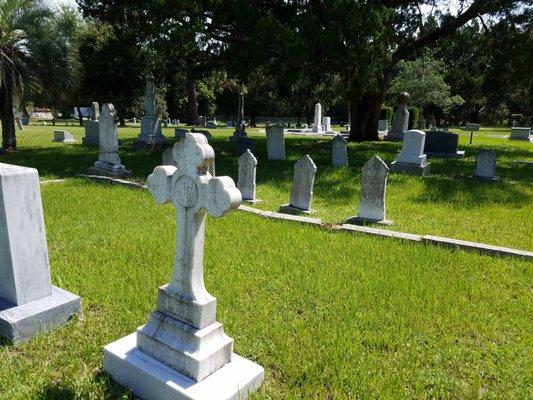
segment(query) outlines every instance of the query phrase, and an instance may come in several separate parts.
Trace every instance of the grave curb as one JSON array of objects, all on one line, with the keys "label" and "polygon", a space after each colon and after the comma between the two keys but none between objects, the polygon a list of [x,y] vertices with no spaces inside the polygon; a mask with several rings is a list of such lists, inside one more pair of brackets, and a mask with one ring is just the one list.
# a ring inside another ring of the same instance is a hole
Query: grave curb
[{"label": "grave curb", "polygon": [[[396,239],[405,240],[417,243],[428,244],[459,249],[467,251],[474,251],[492,256],[504,256],[515,257],[533,261],[533,252],[522,250],[456,239],[430,235],[421,235],[383,229],[366,226],[361,226],[343,223],[344,224],[335,224],[324,222],[320,219],[303,216],[293,215],[270,211],[262,210],[241,204],[238,208],[239,211],[250,213],[261,217],[301,223],[320,227],[335,231],[343,231],[353,233],[358,233]],[[135,189],[147,189],[146,185],[126,180],[92,175],[79,174],[75,176],[95,181],[119,185]],[[46,180],[40,183],[48,183]]]}]

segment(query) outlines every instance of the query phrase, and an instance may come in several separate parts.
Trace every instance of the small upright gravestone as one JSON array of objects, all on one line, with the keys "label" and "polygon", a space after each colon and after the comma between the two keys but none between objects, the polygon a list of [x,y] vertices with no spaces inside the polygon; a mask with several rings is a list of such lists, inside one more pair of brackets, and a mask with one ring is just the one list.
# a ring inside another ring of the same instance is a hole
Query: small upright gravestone
[{"label": "small upright gravestone", "polygon": [[324,131],[326,132],[330,132],[332,131],[331,126],[331,117],[322,117],[322,126],[324,127]]},{"label": "small upright gravestone", "polygon": [[530,136],[531,132],[531,128],[527,127],[512,127],[511,130],[511,134],[509,138],[511,140],[520,140],[532,142],[533,138]]},{"label": "small upright gravestone", "polygon": [[68,132],[61,130],[55,130],[53,133],[53,142],[66,143],[76,143],[76,141],[73,136],[73,135]]},{"label": "small upright gravestone", "polygon": [[91,120],[84,123],[85,136],[82,140],[82,144],[88,146],[99,146],[99,119],[100,113],[99,106],[98,102],[92,102],[91,108],[92,112]]},{"label": "small upright gravestone", "polygon": [[331,140],[332,150],[332,165],[335,167],[348,167],[347,143],[346,139],[340,134],[338,134]]},{"label": "small upright gravestone", "polygon": [[398,95],[396,103],[397,103],[397,107],[393,114],[392,124],[391,128],[387,133],[384,139],[387,140],[398,141],[403,140],[404,132],[408,130],[409,118],[409,112],[407,108],[410,100],[410,96],[408,92],[403,92]]},{"label": "small upright gravestone", "polygon": [[487,181],[495,181],[499,179],[496,175],[495,168],[496,170],[496,159],[497,157],[495,152],[491,150],[481,150],[476,158],[475,171],[473,178],[478,180]]},{"label": "small upright gravestone", "polygon": [[322,124],[322,110],[321,105],[322,104],[318,103],[315,105],[314,118],[314,123],[313,127],[312,132],[317,133],[323,133]]},{"label": "small upright gravestone", "polygon": [[94,166],[89,169],[91,174],[120,178],[131,176],[131,172],[127,170],[122,164],[118,152],[119,148],[117,128],[116,112],[113,104],[104,104],[102,108],[102,112],[99,123],[99,160],[95,162]]},{"label": "small upright gravestone", "polygon": [[206,213],[216,218],[221,217],[236,209],[241,204],[241,194],[230,177],[211,177],[206,171],[214,156],[214,151],[203,135],[188,133],[183,140],[175,144],[173,153],[177,166],[157,166],[147,180],[148,189],[158,204],[172,203],[176,210],[177,218],[176,252],[171,280],[169,284],[159,288],[157,309],[151,315],[147,323],[132,334],[106,346],[104,350],[104,369],[119,383],[130,388],[135,395],[148,400],[172,399],[203,400],[221,400],[247,398],[248,393],[257,390],[263,381],[264,371],[262,367],[233,353],[233,340],[224,333],[222,324],[216,321],[216,299],[208,293],[204,285],[203,270],[204,241]]},{"label": "small upright gravestone", "polygon": [[414,175],[423,176],[429,175],[429,168],[430,166],[424,153],[425,139],[425,134],[423,131],[415,130],[411,130],[404,133],[402,148],[396,159],[391,165],[390,171]]},{"label": "small upright gravestone", "polygon": [[347,222],[356,224],[375,223],[389,225],[393,222],[385,219],[386,209],[385,203],[386,201],[386,188],[389,169],[379,156],[374,156],[364,164],[362,171],[361,188],[361,196],[357,216],[349,218]]},{"label": "small upright gravestone", "polygon": [[312,212],[311,207],[313,192],[314,180],[317,169],[316,165],[310,157],[307,155],[295,162],[293,182],[289,204],[282,205],[279,210],[281,213],[292,214],[297,214],[304,213],[308,214]]},{"label": "small upright gravestone", "polygon": [[284,137],[284,129],[279,125],[272,125],[266,127],[267,153],[269,160],[285,160],[286,158],[285,146]]},{"label": "small upright gravestone", "polygon": [[257,159],[248,148],[240,157],[238,163],[238,176],[237,187],[241,192],[243,200],[252,203],[256,203],[260,201],[256,197],[256,181]]},{"label": "small upright gravestone", "polygon": [[41,332],[47,331],[67,322],[73,315],[81,312],[81,301],[79,297],[59,288],[51,285],[49,262],[44,220],[38,173],[35,169],[0,163],[0,335],[9,341],[15,343],[28,339]]}]

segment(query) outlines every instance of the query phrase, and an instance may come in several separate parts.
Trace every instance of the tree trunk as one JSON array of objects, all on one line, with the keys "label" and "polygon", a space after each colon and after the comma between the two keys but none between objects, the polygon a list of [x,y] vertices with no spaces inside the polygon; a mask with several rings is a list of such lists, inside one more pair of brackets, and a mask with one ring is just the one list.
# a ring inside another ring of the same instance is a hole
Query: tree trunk
[{"label": "tree trunk", "polygon": [[371,94],[367,93],[361,96],[355,96],[350,99],[350,128],[349,141],[368,141],[379,140],[378,133],[378,124],[381,106],[383,102],[384,96],[380,93],[375,93]]},{"label": "tree trunk", "polygon": [[13,111],[13,74],[10,67],[6,66],[4,68],[4,83],[0,89],[0,99],[1,103],[0,107],[2,127],[2,150],[15,150],[17,146],[16,141],[15,123]]},{"label": "tree trunk", "polygon": [[252,127],[256,127],[256,116],[255,107],[251,109],[250,114],[250,126]]},{"label": "tree trunk", "polygon": [[191,77],[187,77],[187,95],[188,99],[187,110],[187,125],[196,125],[198,122],[198,106],[196,86],[195,80]]},{"label": "tree trunk", "polygon": [[79,123],[80,126],[83,126],[84,124],[83,118],[83,114],[82,114],[80,106],[75,107],[77,108]]}]

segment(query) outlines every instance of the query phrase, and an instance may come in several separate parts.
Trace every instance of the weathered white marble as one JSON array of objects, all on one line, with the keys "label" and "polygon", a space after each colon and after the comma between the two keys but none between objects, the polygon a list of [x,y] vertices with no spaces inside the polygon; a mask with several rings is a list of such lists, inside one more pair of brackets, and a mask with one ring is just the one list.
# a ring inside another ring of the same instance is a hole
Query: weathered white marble
[{"label": "weathered white marble", "polygon": [[60,130],[54,130],[53,134],[54,136],[52,141],[54,142],[67,143],[75,143],[76,141],[72,134],[66,131]]},{"label": "weathered white marble", "polygon": [[423,131],[417,130],[411,130],[404,133],[403,138],[402,150],[398,155],[396,160],[391,165],[391,171],[398,172],[403,172],[416,175],[427,175],[429,172],[429,165],[427,162],[427,157],[424,153],[425,139],[426,135]]},{"label": "weathered white marble", "polygon": [[349,219],[348,222],[359,223],[372,222],[370,223],[390,224],[391,221],[386,220],[386,188],[389,169],[380,157],[374,156],[364,164],[362,171],[361,188],[361,196],[357,216]]},{"label": "weathered white marble", "polygon": [[497,156],[495,152],[491,150],[486,150],[484,149],[479,152],[476,158],[475,172],[473,177],[477,179],[482,180],[494,181],[499,179],[496,175],[496,162]]},{"label": "weathered white marble", "polygon": [[161,122],[156,113],[155,88],[155,79],[152,74],[148,74],[145,76],[146,86],[145,103],[146,113],[141,122],[141,131],[134,144],[134,148],[144,148],[155,145],[159,145],[166,142],[166,140],[162,133]]},{"label": "weathered white marble", "polygon": [[384,140],[403,140],[404,132],[408,130],[409,120],[409,112],[407,108],[410,100],[410,96],[407,92],[403,92],[398,95],[396,102],[397,107],[393,114],[392,124],[391,128],[387,133]]},{"label": "weathered white marble", "polygon": [[511,130],[511,134],[509,138],[511,140],[521,140],[533,142],[533,138],[530,136],[531,132],[531,128],[527,127],[512,127]]},{"label": "weathered white marble", "polygon": [[266,127],[267,153],[269,160],[286,160],[286,155],[284,137],[284,129],[279,125],[272,125]]},{"label": "weathered white marble", "polygon": [[322,117],[322,123],[321,121],[324,131],[328,132],[332,131],[331,126],[331,118],[329,117]]},{"label": "weathered white marble", "polygon": [[48,253],[38,173],[35,169],[0,163],[0,315],[0,334],[14,342],[27,339],[41,331],[50,329],[68,320],[72,314],[64,314],[71,309],[61,310],[67,304],[77,304],[77,313],[80,309],[80,298],[70,294],[60,301],[57,299],[63,296],[57,292],[51,284]]},{"label": "weathered white marble", "polygon": [[122,164],[118,153],[119,147],[117,127],[117,114],[113,105],[107,103],[102,106],[102,111],[99,123],[99,159],[89,171],[93,174],[114,177],[126,177],[131,176],[131,172],[127,170]]},{"label": "weathered white marble", "polygon": [[321,105],[322,104],[318,103],[315,105],[314,118],[314,124],[312,130],[315,133],[321,133],[323,132],[322,125],[322,110]]},{"label": "weathered white marble", "polygon": [[[148,400],[155,399],[203,399],[208,397],[191,396],[209,388],[210,399],[226,399],[228,387],[233,387],[234,396],[246,396],[249,390],[257,389],[262,379],[263,369],[250,362],[242,363],[232,359],[233,340],[225,334],[222,325],[216,321],[216,299],[206,291],[203,276],[203,257],[206,214],[219,218],[236,209],[242,201],[241,194],[230,177],[212,177],[207,170],[214,158],[214,151],[203,134],[188,133],[173,147],[173,156],[177,166],[157,166],[147,180],[147,187],[157,203],[162,204],[171,202],[176,209],[177,215],[176,250],[171,282],[159,289],[158,305],[146,324],[138,329],[135,335],[105,347],[104,368],[117,380]],[[161,379],[164,370],[170,379],[182,381],[169,386],[169,379]],[[253,368],[255,372],[251,374],[245,368]],[[136,353],[133,358],[123,355]]]},{"label": "weathered white marble", "polygon": [[289,204],[281,206],[279,212],[286,213],[292,214],[301,212],[308,213],[312,212],[311,207],[313,193],[314,179],[317,169],[315,164],[308,154],[300,159],[295,164],[293,182]]},{"label": "weathered white marble", "polygon": [[254,203],[258,201],[256,198],[256,181],[257,159],[249,149],[240,156],[238,163],[238,178],[237,187],[241,192],[243,200]]},{"label": "weathered white marble", "polygon": [[332,150],[332,165],[335,167],[348,167],[347,143],[346,139],[340,134],[338,134],[331,140]]}]

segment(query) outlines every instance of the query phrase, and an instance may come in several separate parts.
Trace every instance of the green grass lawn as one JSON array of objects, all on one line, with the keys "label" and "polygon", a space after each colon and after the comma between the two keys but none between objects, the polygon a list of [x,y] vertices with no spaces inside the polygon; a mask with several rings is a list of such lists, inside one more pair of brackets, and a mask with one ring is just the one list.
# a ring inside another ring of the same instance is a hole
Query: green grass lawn
[{"label": "green grass lawn", "polygon": [[[506,128],[483,128],[474,139],[473,145],[468,145],[469,133],[461,132],[459,148],[466,151],[465,159],[430,159],[432,176],[423,178],[391,174],[387,191],[387,217],[395,222],[388,229],[411,233],[437,235],[533,251],[533,165],[512,162],[516,160],[533,160],[533,144],[487,136],[509,134]],[[257,195],[262,201],[256,207],[267,210],[277,210],[280,205],[288,202],[291,188],[294,161],[308,153],[319,167],[315,182],[313,205],[316,217],[332,223],[338,223],[355,214],[359,199],[361,168],[368,159],[377,153],[389,166],[401,148],[401,143],[381,142],[349,143],[349,168],[332,168],[329,140],[298,136],[287,136],[287,161],[267,161],[265,135],[250,129],[250,135],[256,142],[256,155],[259,161],[257,176]],[[42,179],[67,178],[79,173],[85,173],[98,157],[98,150],[77,145],[56,144],[51,142],[53,126],[33,126],[19,134],[20,153],[0,156],[0,161],[37,167]],[[161,163],[161,152],[135,151],[131,146],[139,131],[140,127],[129,127],[118,130],[122,140],[121,157],[124,165],[135,173],[133,179],[144,181],[153,168]],[[231,175],[236,181],[238,164],[233,144],[226,139],[233,133],[231,129],[210,130],[215,135],[211,143],[216,152],[216,170],[218,175]],[[489,184],[470,179],[474,169],[475,157],[481,148],[494,149],[498,155],[497,173],[501,178],[500,182]],[[82,128],[75,126],[64,127],[80,141],[84,134]],[[173,128],[166,128],[163,133],[169,138],[173,138]]]},{"label": "green grass lawn", "polygon": [[[509,258],[500,259],[471,253],[380,238],[353,235],[279,221],[266,220],[239,211],[219,220],[208,218],[206,231],[205,274],[207,289],[218,298],[218,320],[224,324],[226,333],[235,339],[235,352],[266,367],[266,381],[254,399],[415,399],[430,398],[455,399],[523,399],[532,397],[531,328],[533,263]],[[82,319],[16,347],[0,345],[0,398],[8,400],[29,399],[131,399],[126,390],[113,384],[102,371],[103,346],[130,333],[145,322],[156,304],[157,287],[170,280],[175,234],[175,211],[171,205],[158,206],[148,193],[74,180],[42,187],[53,282],[83,297],[85,313]]]}]

